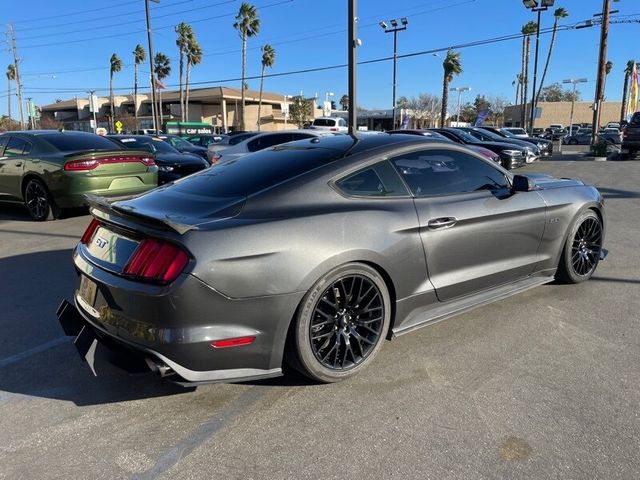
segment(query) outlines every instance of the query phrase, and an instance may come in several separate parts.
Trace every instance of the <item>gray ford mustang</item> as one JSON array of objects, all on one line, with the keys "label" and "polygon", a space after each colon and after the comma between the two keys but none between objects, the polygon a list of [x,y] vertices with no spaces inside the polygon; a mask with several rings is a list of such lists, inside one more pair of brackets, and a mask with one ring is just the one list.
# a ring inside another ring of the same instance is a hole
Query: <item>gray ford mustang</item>
[{"label": "gray ford mustang", "polygon": [[384,341],[464,311],[553,280],[575,283],[589,279],[604,255],[605,214],[602,196],[596,189],[577,180],[514,175],[461,146],[404,135],[372,135],[359,138],[344,135],[293,142],[222,163],[132,199],[108,202],[97,198],[90,200],[93,219],[72,255],[80,279],[72,303],[64,300],[57,313],[67,335],[78,335],[76,343],[89,360],[96,345],[133,352],[160,374],[182,383],[264,378],[281,374],[284,361],[316,381],[331,382],[353,376],[372,361]]}]

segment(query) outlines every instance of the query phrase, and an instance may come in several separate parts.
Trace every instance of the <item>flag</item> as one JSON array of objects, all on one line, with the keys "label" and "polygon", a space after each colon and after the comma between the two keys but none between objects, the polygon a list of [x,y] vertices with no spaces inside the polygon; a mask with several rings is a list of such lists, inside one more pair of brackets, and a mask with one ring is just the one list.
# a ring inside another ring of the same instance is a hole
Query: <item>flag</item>
[{"label": "flag", "polygon": [[166,85],[160,80],[161,79],[155,78],[155,85],[156,89],[166,89]]},{"label": "flag", "polygon": [[627,109],[627,115],[631,115],[636,112],[638,104],[638,100],[639,92],[637,64],[634,63],[632,74],[632,80],[631,84],[628,104]]},{"label": "flag", "polygon": [[474,127],[481,127],[487,118],[489,114],[489,111],[490,110],[486,109],[479,112],[474,124]]},{"label": "flag", "polygon": [[403,130],[408,128],[410,121],[410,116],[407,114],[405,114],[402,121],[401,126],[400,128],[403,129]]}]

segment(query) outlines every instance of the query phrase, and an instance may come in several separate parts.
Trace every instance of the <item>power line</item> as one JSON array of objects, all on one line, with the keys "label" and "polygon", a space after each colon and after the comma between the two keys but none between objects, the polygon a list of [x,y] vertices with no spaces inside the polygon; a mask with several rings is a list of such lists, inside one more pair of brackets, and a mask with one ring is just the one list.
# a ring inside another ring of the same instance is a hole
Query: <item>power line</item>
[{"label": "power line", "polygon": [[[141,31],[136,31],[132,32],[105,35],[82,39],[73,40],[58,42],[53,42],[42,44],[22,46],[23,49],[41,48],[79,43],[85,43],[93,41],[132,35],[137,35],[141,33]],[[227,17],[235,16],[238,12],[234,12],[226,14],[218,15],[186,22],[192,24]],[[292,2],[296,0],[281,0],[281,1],[257,7],[260,9],[264,9],[282,5]],[[154,32],[159,30],[168,29],[172,29],[176,26],[172,24],[159,27],[153,29]]]},{"label": "power line", "polygon": [[[43,17],[32,18],[25,20],[13,22],[15,24],[19,24],[36,22],[44,20],[48,20],[52,19],[72,16],[106,10],[111,10],[112,8],[128,4],[137,3],[135,0],[128,0],[130,1],[123,2],[116,4],[109,5],[109,7],[103,7],[92,9],[74,12],[70,12],[62,14]],[[39,27],[33,27],[36,28],[41,28]]]}]

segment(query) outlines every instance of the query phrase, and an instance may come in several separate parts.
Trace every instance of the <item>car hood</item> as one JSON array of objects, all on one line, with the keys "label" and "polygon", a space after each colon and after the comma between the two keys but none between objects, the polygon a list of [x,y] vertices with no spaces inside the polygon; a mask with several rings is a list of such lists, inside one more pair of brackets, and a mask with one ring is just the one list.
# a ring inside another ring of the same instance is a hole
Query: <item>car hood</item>
[{"label": "car hood", "polygon": [[[542,144],[547,145],[553,142],[549,141],[551,140],[540,138],[534,138],[528,137],[530,138],[523,138],[515,139],[513,140],[517,140],[537,145],[538,144]],[[505,136],[505,141],[510,141],[511,139],[512,138],[506,137]]]},{"label": "car hood", "polygon": [[473,145],[490,148],[491,147],[495,147],[503,149],[511,149],[522,150],[522,146],[509,142],[490,142],[478,141],[477,143],[473,143],[468,145]]}]

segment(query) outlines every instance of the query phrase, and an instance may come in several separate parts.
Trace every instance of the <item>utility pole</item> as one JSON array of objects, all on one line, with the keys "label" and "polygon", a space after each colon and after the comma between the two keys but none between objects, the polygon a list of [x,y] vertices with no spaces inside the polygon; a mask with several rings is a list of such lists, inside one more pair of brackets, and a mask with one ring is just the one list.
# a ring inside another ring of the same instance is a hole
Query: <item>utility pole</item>
[{"label": "utility pole", "polygon": [[[155,105],[156,103],[156,91],[154,67],[154,57],[152,43],[152,35],[150,13],[149,4],[149,0],[145,0],[145,6],[146,20],[148,43],[151,88],[152,108],[153,125],[156,135],[159,131],[159,124]],[[160,0],[151,0],[158,4]]]},{"label": "utility pole", "polygon": [[349,134],[354,135],[357,130],[357,114],[356,87],[357,49],[359,41],[357,37],[357,0],[348,0],[348,85],[349,107],[348,114]]},{"label": "utility pole", "polygon": [[32,97],[27,97],[26,100],[26,104],[28,116],[28,129],[34,129],[34,119],[32,113],[32,109],[31,105]]},{"label": "utility pole", "polygon": [[399,27],[396,19],[390,20],[391,27],[390,29],[384,20],[378,23],[386,33],[393,33],[393,77],[392,100],[393,109],[392,110],[392,128],[396,129],[396,88],[397,42],[397,33],[407,29],[408,21],[407,17],[402,17],[401,20],[402,27]]},{"label": "utility pole", "polygon": [[20,126],[21,130],[25,128],[24,125],[24,119],[23,104],[21,86],[20,76],[19,69],[19,60],[17,52],[15,32],[12,24],[8,24],[9,34],[11,38],[11,48],[13,56],[15,72],[16,92],[17,92],[19,109],[20,117]]},{"label": "utility pole", "polygon": [[95,134],[97,130],[97,120],[96,116],[97,104],[97,99],[95,96],[95,90],[88,91],[89,95],[89,108],[92,113],[93,117],[93,130]]},{"label": "utility pole", "polygon": [[598,65],[598,71],[593,109],[592,136],[591,141],[591,145],[595,145],[598,137],[598,132],[600,124],[602,102],[604,95],[604,81],[606,74],[606,62],[608,43],[608,39],[610,15],[611,0],[603,0],[600,46]]}]

